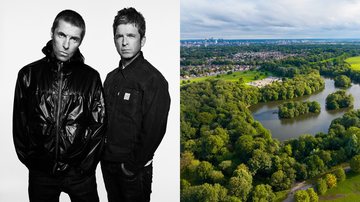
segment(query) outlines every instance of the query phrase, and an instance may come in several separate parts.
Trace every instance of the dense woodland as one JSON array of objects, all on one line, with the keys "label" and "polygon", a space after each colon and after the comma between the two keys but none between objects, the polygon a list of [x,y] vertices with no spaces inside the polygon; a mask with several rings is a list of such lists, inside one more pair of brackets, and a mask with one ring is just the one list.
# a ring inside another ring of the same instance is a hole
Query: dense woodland
[{"label": "dense woodland", "polygon": [[278,106],[279,110],[278,112],[279,118],[284,118],[288,119],[303,115],[310,113],[320,113],[321,109],[321,107],[319,103],[315,101],[309,102],[311,101],[301,102],[291,101],[282,104]]},{"label": "dense woodland", "polygon": [[351,79],[347,76],[343,75],[339,75],[340,76],[336,76],[334,79],[334,83],[335,87],[343,88],[347,88],[351,86]]},{"label": "dense woodland", "polygon": [[350,94],[345,94],[347,93],[343,90],[338,90],[340,91],[337,91],[328,95],[326,99],[326,109],[332,110],[337,109],[351,107],[353,107],[354,97]]},{"label": "dense woodland", "polygon": [[[292,139],[282,142],[272,138],[271,133],[252,117],[248,107],[259,102],[266,102],[276,100],[285,100],[313,93],[324,89],[324,82],[320,74],[333,77],[341,75],[346,75],[354,81],[359,77],[357,72],[353,72],[343,60],[348,56],[360,54],[359,50],[351,46],[335,48],[329,45],[319,46],[310,47],[310,51],[304,46],[294,48],[283,46],[276,46],[277,51],[287,51],[303,55],[298,57],[289,57],[284,60],[262,62],[262,68],[284,77],[283,81],[261,88],[252,87],[240,82],[226,82],[222,80],[207,80],[203,82],[187,84],[181,87],[181,201],[274,201],[277,192],[289,189],[294,182],[316,177],[324,173],[332,167],[348,161],[360,152],[360,110],[350,111],[340,118],[333,120],[327,134],[321,133],[314,135],[305,134],[296,139]],[[195,58],[232,55],[240,49],[232,46],[224,53],[222,47],[209,47],[215,50],[208,51],[204,46],[204,50],[191,49],[187,50],[182,49],[182,58],[188,58],[182,61],[193,63]],[[306,193],[298,193],[299,197],[309,197],[314,194],[310,190]],[[330,183],[333,178],[331,177],[323,179]],[[252,49],[269,47],[246,47]]]}]

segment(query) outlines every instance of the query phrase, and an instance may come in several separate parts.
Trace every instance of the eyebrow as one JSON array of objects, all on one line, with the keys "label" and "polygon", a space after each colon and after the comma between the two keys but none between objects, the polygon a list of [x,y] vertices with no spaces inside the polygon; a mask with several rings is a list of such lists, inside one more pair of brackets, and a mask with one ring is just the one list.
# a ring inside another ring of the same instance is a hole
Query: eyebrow
[{"label": "eyebrow", "polygon": [[72,39],[79,40],[80,42],[81,38],[76,36],[72,36],[72,37],[69,38]]},{"label": "eyebrow", "polygon": [[118,33],[114,35],[117,36],[136,36],[136,33],[127,33],[121,34],[123,33]]},{"label": "eyebrow", "polygon": [[[80,42],[81,38],[77,36],[70,36],[70,40],[71,39],[79,40]],[[63,32],[62,31],[58,31],[57,33],[65,36],[67,37],[70,35],[67,35]]]}]

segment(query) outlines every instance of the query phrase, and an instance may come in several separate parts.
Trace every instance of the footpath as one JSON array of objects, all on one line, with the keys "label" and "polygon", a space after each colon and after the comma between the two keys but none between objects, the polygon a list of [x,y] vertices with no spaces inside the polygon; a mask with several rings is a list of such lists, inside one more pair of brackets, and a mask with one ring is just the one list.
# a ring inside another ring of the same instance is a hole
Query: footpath
[{"label": "footpath", "polygon": [[[296,201],[294,199],[294,195],[296,191],[301,190],[307,190],[309,188],[314,188],[314,184],[307,184],[306,181],[301,181],[303,182],[298,182],[294,184],[290,191],[290,192],[287,197],[283,202],[292,202]],[[344,171],[347,172],[351,171],[349,166],[346,167],[344,167]]]}]

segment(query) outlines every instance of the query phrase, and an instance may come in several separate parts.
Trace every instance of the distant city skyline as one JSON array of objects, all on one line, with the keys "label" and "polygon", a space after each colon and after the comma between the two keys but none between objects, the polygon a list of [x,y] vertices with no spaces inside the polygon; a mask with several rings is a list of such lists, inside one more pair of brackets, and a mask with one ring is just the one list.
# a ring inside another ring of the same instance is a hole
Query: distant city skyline
[{"label": "distant city skyline", "polygon": [[181,10],[181,40],[192,39],[205,39],[210,38],[233,39],[310,39],[333,38],[360,38],[360,0],[275,0],[271,1],[261,0],[199,0],[195,1],[185,0],[181,0],[180,6]]}]

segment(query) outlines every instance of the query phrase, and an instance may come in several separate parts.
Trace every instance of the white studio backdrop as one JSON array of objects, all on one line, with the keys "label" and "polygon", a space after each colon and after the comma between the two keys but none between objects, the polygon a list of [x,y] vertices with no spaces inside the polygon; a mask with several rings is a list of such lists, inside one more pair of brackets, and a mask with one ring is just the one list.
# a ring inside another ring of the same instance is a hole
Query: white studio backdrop
[{"label": "white studio backdrop", "polygon": [[[134,7],[145,16],[146,24],[146,43],[142,50],[146,59],[162,72],[169,83],[169,89],[171,97],[171,105],[166,134],[154,157],[154,167],[151,202],[179,201],[180,179],[179,173],[180,133],[180,124],[179,73],[180,9],[178,0],[155,0],[151,1],[141,0],[110,0],[100,3],[82,0],[76,1],[69,0],[53,1],[39,0],[35,1],[15,0],[1,0],[0,5],[0,90],[1,96],[0,105],[1,109],[0,118],[1,135],[0,144],[0,201],[9,202],[7,201],[18,202],[28,201],[28,170],[17,158],[13,144],[12,133],[12,117],[14,89],[18,71],[24,66],[43,57],[41,50],[50,38],[50,28],[55,17],[61,10],[68,9],[74,10],[81,14],[86,24],[86,33],[80,49],[85,58],[85,62],[99,72],[103,82],[108,72],[117,67],[120,57],[116,51],[113,39],[112,23],[117,11],[125,7]],[[100,201],[107,201],[105,189],[99,165],[97,171],[97,182]],[[71,201],[66,194],[62,194],[60,202],[66,202]]]}]

